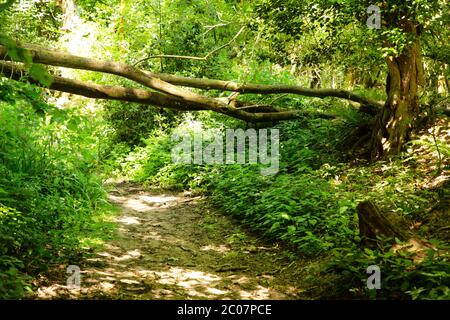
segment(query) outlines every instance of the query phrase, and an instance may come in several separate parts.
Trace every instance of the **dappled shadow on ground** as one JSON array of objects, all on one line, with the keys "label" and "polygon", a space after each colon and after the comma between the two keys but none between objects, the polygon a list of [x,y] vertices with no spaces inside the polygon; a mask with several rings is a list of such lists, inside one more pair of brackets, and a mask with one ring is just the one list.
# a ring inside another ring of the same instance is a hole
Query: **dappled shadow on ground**
[{"label": "dappled shadow on ground", "polygon": [[48,281],[47,285],[42,285],[37,292],[37,298],[44,299],[251,299],[289,299],[301,297],[299,261],[290,261],[287,254],[276,244],[267,245],[249,233],[242,230],[237,223],[211,209],[201,197],[189,197],[183,194],[147,192],[138,187],[125,184],[117,184],[115,190],[111,191],[109,196],[110,200],[121,208],[121,214],[117,216],[118,232],[117,236],[104,246],[103,250],[92,254],[81,263],[81,289],[68,289],[65,285],[67,276],[62,269],[56,281]]}]

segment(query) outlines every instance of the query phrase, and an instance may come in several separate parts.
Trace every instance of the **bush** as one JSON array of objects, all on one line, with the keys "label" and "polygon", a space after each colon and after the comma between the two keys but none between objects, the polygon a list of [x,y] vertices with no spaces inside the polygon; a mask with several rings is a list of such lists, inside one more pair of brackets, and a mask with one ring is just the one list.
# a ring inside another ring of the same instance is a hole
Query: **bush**
[{"label": "bush", "polygon": [[40,90],[29,85],[6,81],[0,81],[0,104],[0,261],[1,273],[0,298],[20,297],[24,292],[26,275],[44,270],[53,262],[70,260],[78,257],[80,232],[89,222],[95,209],[100,208],[105,202],[105,193],[99,181],[92,173],[96,170],[95,135],[92,135],[94,126],[75,110],[60,110],[43,102]]},{"label": "bush", "polygon": [[[350,295],[358,297],[367,297],[382,299],[450,299],[450,266],[448,252],[443,244],[439,244],[440,251],[428,250],[427,254],[421,262],[414,261],[414,254],[400,251],[395,252],[387,245],[377,249],[366,248],[363,250],[357,247],[341,248],[333,251],[332,260],[320,271],[324,273],[335,273],[339,280],[334,284],[335,290],[329,290],[337,296]],[[369,265],[378,265],[381,272],[381,290],[370,290],[366,288],[367,275],[366,270]],[[327,288],[327,284],[322,284]]]}]

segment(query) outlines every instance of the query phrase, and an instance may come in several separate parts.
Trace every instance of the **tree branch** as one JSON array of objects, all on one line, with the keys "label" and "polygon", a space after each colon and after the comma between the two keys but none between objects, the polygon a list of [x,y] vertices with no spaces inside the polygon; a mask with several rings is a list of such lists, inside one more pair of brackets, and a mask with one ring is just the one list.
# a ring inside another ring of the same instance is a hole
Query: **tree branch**
[{"label": "tree branch", "polygon": [[[117,86],[107,86],[70,79],[57,76],[53,76],[53,80],[48,89],[84,96],[90,98],[114,100],[152,105],[179,111],[192,111],[209,110],[202,104],[190,103],[174,96],[142,89],[129,88]],[[266,105],[265,108],[261,108],[258,113],[243,112],[235,108],[230,108],[225,114],[232,117],[251,122],[262,122],[288,120],[306,116],[312,116],[329,119],[335,118],[334,116],[317,112],[307,112],[296,110],[280,110]],[[35,81],[26,75],[26,71],[19,65],[8,62],[4,62],[0,61],[0,74],[18,80],[25,78],[31,82],[36,83]],[[239,105],[244,105],[240,102]]]},{"label": "tree branch", "polygon": [[226,26],[230,24],[230,22],[226,22],[228,23],[221,23],[214,25],[209,26],[205,26],[203,27],[207,29],[207,31],[206,31],[201,35],[204,36],[208,33],[217,28]]},{"label": "tree branch", "polygon": [[[309,89],[296,86],[280,85],[239,84],[234,82],[209,79],[188,78],[166,74],[159,74],[143,71],[127,64],[81,57],[62,52],[45,49],[32,45],[18,45],[18,48],[27,50],[32,58],[34,63],[107,73],[127,78],[147,87],[156,90],[169,96],[174,99],[189,106],[194,106],[228,115],[235,118],[251,122],[287,120],[306,115],[302,112],[297,110],[281,110],[277,112],[259,113],[247,112],[219,99],[210,98],[179,87],[183,86],[210,90],[212,89],[245,93],[273,94],[277,93],[294,94],[324,98],[325,97],[336,97],[374,106],[380,108],[381,104],[348,91],[335,89]],[[11,60],[5,47],[0,44],[0,57],[4,57],[3,60]],[[329,115],[318,114],[322,117],[333,117]]]},{"label": "tree branch", "polygon": [[[369,105],[381,110],[383,106],[381,103],[345,90],[335,89],[313,89],[292,85],[270,85],[248,84],[241,84],[231,81],[227,81],[211,79],[191,78],[162,73],[154,73],[137,69],[129,65],[121,63],[110,62],[74,56],[69,54],[44,49],[34,46],[27,45],[22,47],[29,49],[33,56],[34,62],[51,65],[109,73],[127,78],[159,91],[181,97],[189,101],[193,100],[202,101],[209,98],[175,87],[182,86],[210,90],[234,91],[242,93],[273,94],[283,93],[322,98],[329,97],[335,97],[352,101],[365,105]],[[227,108],[227,105],[216,105],[212,104],[211,110],[220,112],[218,108]],[[6,48],[0,45],[0,58],[7,55]]]},{"label": "tree branch", "polygon": [[[147,87],[176,97],[187,103],[202,105],[209,110],[229,115],[233,114],[236,118],[247,121],[260,121],[261,117],[252,117],[252,114],[243,111],[237,110],[222,102],[175,86],[129,65],[123,63],[86,58],[65,53],[45,49],[32,45],[17,46],[28,51],[34,63],[78,69],[112,74],[132,80]],[[10,59],[7,55],[7,51],[5,47],[0,45],[0,56],[6,56],[6,59]]]},{"label": "tree branch", "polygon": [[334,97],[356,102],[365,105],[369,105],[381,109],[383,104],[371,99],[367,98],[346,90],[338,89],[313,89],[292,85],[272,85],[250,84],[241,84],[231,81],[218,80],[214,79],[195,78],[191,78],[163,73],[153,73],[148,71],[144,71],[145,74],[155,77],[172,84],[182,86],[207,90],[217,90],[238,92],[242,94],[283,94],[292,94],[319,98]]},{"label": "tree branch", "polygon": [[[142,89],[130,88],[118,86],[107,86],[75,80],[57,76],[53,76],[52,82],[48,89],[79,95],[90,98],[99,99],[115,100],[127,102],[132,102],[157,106],[180,111],[192,111],[207,110],[194,104],[190,104],[180,100],[175,97],[157,92]],[[4,62],[0,61],[0,75],[16,80],[25,80],[35,84],[40,85],[37,81],[28,76],[26,71],[22,66],[8,62]]]},{"label": "tree branch", "polygon": [[238,36],[242,33],[245,28],[245,26],[243,26],[238,32],[230,41],[223,45],[213,50],[203,57],[192,56],[170,55],[155,55],[149,56],[138,61],[133,65],[135,67],[148,60],[158,58],[167,58],[180,59],[191,60],[204,61],[208,60],[208,58],[217,52],[228,46],[237,39]]}]

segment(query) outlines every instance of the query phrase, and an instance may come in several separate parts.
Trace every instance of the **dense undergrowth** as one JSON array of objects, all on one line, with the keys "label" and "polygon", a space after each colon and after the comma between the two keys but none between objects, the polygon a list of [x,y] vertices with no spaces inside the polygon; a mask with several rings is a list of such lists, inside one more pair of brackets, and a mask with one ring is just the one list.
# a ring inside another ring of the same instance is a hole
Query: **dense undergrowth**
[{"label": "dense undergrowth", "polygon": [[[97,235],[95,228],[105,228],[105,224],[95,225],[95,218],[105,210],[105,193],[96,172],[104,178],[123,177],[154,187],[176,190],[190,190],[194,193],[206,194],[219,209],[234,216],[269,239],[286,241],[299,255],[321,257],[320,262],[312,264],[307,271],[313,297],[328,297],[449,299],[448,233],[445,233],[448,216],[448,185],[446,181],[449,167],[448,124],[445,118],[438,118],[434,125],[417,134],[403,154],[389,160],[368,163],[354,154],[350,146],[355,140],[354,134],[359,126],[367,120],[351,107],[329,102],[313,101],[309,107],[320,108],[332,103],[340,116],[335,120],[307,118],[275,125],[280,131],[280,167],[277,174],[266,176],[260,174],[261,165],[191,165],[173,163],[171,152],[177,142],[171,139],[174,132],[192,133],[214,129],[219,132],[227,128],[245,127],[240,123],[202,113],[162,125],[142,134],[140,145],[135,146],[114,136],[114,126],[107,130],[104,123],[77,109],[59,109],[43,102],[42,91],[32,86],[4,80],[1,84],[1,155],[0,196],[1,278],[0,295],[4,298],[22,297],[32,286],[32,277],[56,263],[79,261],[84,241]],[[430,253],[418,264],[412,255],[392,252],[389,247],[373,249],[360,247],[356,205],[368,198],[385,210],[396,214],[402,227],[412,229],[419,236],[430,240],[439,249]],[[386,276],[382,278],[382,291],[365,290],[366,267],[373,264],[381,266]]]},{"label": "dense undergrowth", "polygon": [[[431,226],[426,224],[427,216],[449,191],[443,182],[448,171],[449,162],[446,133],[445,118],[440,122],[443,126],[433,127],[429,130],[441,130],[435,144],[429,131],[418,134],[410,144],[407,152],[392,159],[371,164],[355,156],[347,144],[353,140],[354,128],[364,121],[363,116],[349,108],[342,107],[341,120],[306,119],[276,125],[281,134],[280,151],[280,171],[274,176],[264,176],[260,174],[260,165],[201,165],[177,164],[172,162],[171,151],[176,142],[171,139],[173,132],[195,132],[201,129],[205,132],[212,128],[225,127],[223,123],[189,117],[174,129],[156,132],[144,140],[144,145],[131,149],[120,144],[108,162],[109,172],[153,186],[176,190],[190,189],[194,193],[208,194],[212,202],[225,213],[232,214],[270,239],[281,239],[292,245],[299,254],[307,256],[320,255],[325,257],[320,265],[310,267],[311,282],[323,290],[316,295],[323,296],[376,297],[378,292],[365,289],[366,269],[369,264],[381,265],[387,277],[382,282],[384,290],[378,293],[378,298],[449,298],[450,274],[448,268],[447,248],[444,244],[448,239],[448,235],[434,232],[447,224],[445,218],[437,225]],[[372,200],[385,211],[394,213],[398,219],[397,223],[403,228],[416,228],[415,232],[435,243],[440,250],[431,254],[420,264],[413,263],[412,255],[394,254],[387,248],[363,249],[360,245],[356,205],[363,200]]]},{"label": "dense undergrowth", "polygon": [[19,298],[32,289],[32,280],[35,275],[45,271],[55,263],[76,264],[80,257],[83,238],[89,238],[88,233],[94,232],[95,220],[106,208],[105,193],[98,178],[93,174],[96,169],[95,135],[91,135],[96,129],[95,124],[77,111],[69,109],[62,110],[43,102],[41,90],[32,86],[1,79],[0,86],[0,285],[0,298]]},{"label": "dense undergrowth", "polygon": [[[95,228],[106,228],[104,224],[96,225],[95,220],[106,208],[105,193],[96,172],[105,179],[116,176],[133,180],[149,186],[174,190],[190,190],[194,193],[206,194],[219,209],[234,216],[269,239],[286,241],[299,255],[307,257],[319,256],[321,262],[312,264],[307,271],[313,297],[347,297],[449,299],[448,241],[449,235],[445,233],[448,216],[444,202],[448,197],[447,175],[449,166],[448,123],[444,118],[438,118],[434,125],[416,135],[405,153],[391,159],[370,164],[356,156],[350,146],[355,140],[354,134],[366,118],[352,108],[330,102],[314,101],[302,107],[320,108],[332,103],[340,116],[335,120],[307,118],[275,125],[280,131],[280,167],[277,174],[266,176],[260,174],[261,165],[191,165],[173,163],[171,152],[177,142],[172,140],[173,132],[193,134],[197,132],[222,131],[226,128],[246,127],[239,123],[202,113],[162,125],[142,134],[140,145],[135,146],[114,135],[114,126],[107,130],[105,124],[76,109],[59,109],[43,102],[42,91],[32,86],[4,80],[1,84],[1,157],[0,194],[1,278],[0,294],[4,299],[24,296],[27,290],[32,290],[32,278],[56,263],[79,261],[85,240],[97,236]],[[392,252],[389,247],[371,249],[360,247],[356,205],[366,199],[374,200],[384,211],[396,213],[400,225],[431,241],[439,249],[430,253],[418,264],[412,255]],[[365,290],[366,267],[373,264],[379,265],[387,276],[382,278],[383,291]],[[435,210],[442,203],[443,211]]]}]

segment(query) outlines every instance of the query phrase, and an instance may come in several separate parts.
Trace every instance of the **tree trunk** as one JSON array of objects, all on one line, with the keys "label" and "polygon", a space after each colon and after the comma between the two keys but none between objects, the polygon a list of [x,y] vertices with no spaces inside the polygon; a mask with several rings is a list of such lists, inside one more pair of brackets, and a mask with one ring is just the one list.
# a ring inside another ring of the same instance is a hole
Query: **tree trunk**
[{"label": "tree trunk", "polygon": [[[272,108],[270,112],[255,113],[254,109],[262,107],[257,105],[250,106],[241,104],[242,107],[233,106],[230,102],[217,99],[180,87],[182,86],[211,89],[220,88],[225,91],[233,91],[243,93],[259,93],[263,94],[288,93],[319,97],[337,97],[365,104],[369,104],[378,107],[379,103],[345,90],[335,89],[309,89],[296,86],[248,84],[244,85],[220,80],[188,78],[164,74],[156,74],[145,71],[124,63],[85,58],[62,52],[44,49],[34,45],[21,46],[16,47],[27,52],[34,63],[62,67],[106,73],[115,75],[129,79],[149,88],[160,92],[176,100],[208,110],[220,113],[249,122],[270,122],[297,119],[307,115],[304,110],[289,109],[279,110]],[[92,96],[93,87],[86,84],[74,83],[67,79],[59,79],[65,83],[58,87],[68,90],[77,90],[78,94],[85,92],[79,89],[81,85],[89,88],[89,96]],[[126,91],[126,87],[118,90],[122,92],[112,94],[110,89],[97,87],[102,92],[102,96],[106,97],[110,96],[126,98],[130,91]],[[4,64],[11,59],[5,46],[0,45],[0,55],[3,59],[0,64]],[[335,118],[334,116],[323,114],[326,118]],[[141,96],[132,98],[141,100]],[[134,91],[133,95],[138,94]],[[248,111],[251,107],[252,111]]]},{"label": "tree trunk", "polygon": [[74,22],[75,12],[75,4],[73,0],[56,0],[56,5],[60,7],[62,11],[63,15],[63,20],[62,31],[67,30],[71,30],[73,26]]},{"label": "tree trunk", "polygon": [[[427,255],[428,249],[436,250],[436,247],[426,240],[417,238],[414,234],[397,226],[392,218],[395,216],[392,212],[389,216],[381,211],[372,201],[363,201],[357,205],[359,224],[359,230],[362,241],[362,245],[370,247],[376,247],[380,244],[378,240],[392,244],[392,250],[394,253],[399,252],[407,252],[412,254],[412,258],[417,264],[423,261]],[[396,243],[396,239],[400,240],[403,243]],[[376,238],[380,236],[380,240]]]},{"label": "tree trunk", "polygon": [[315,69],[313,69],[312,74],[312,78],[310,84],[310,89],[320,88],[321,86],[321,80],[319,72]]},{"label": "tree trunk", "polygon": [[374,160],[383,156],[396,154],[403,149],[405,143],[409,140],[410,133],[419,114],[418,88],[423,82],[423,68],[421,56],[421,49],[417,34],[416,27],[410,23],[407,24],[408,32],[414,36],[415,42],[411,45],[400,55],[396,57],[387,57],[388,73],[386,89],[387,97],[384,107],[376,117],[370,145],[370,159]]},{"label": "tree trunk", "polygon": [[[61,77],[54,75],[48,89],[84,96],[89,98],[115,100],[140,103],[181,111],[189,111],[210,110],[207,104],[191,102],[175,96],[158,92],[141,89],[117,86],[108,86]],[[309,116],[327,119],[335,119],[334,115],[319,112],[296,110],[281,110],[269,105],[254,105],[241,101],[235,101],[234,106],[222,110],[222,113],[248,122],[273,122],[294,119]],[[27,71],[22,66],[4,61],[0,61],[0,76],[5,76],[17,80],[22,80],[26,79],[33,83],[39,84],[37,81],[26,75]],[[229,107],[229,102],[228,98],[211,98],[219,103]]]},{"label": "tree trunk", "polygon": [[391,222],[389,217],[381,211],[378,208],[375,204],[370,201],[363,201],[357,205],[359,224],[359,228],[360,234],[365,244],[370,244],[374,242],[378,236],[386,237],[394,239],[397,238],[403,241],[407,240],[409,238],[405,231],[399,229],[395,224]]}]

